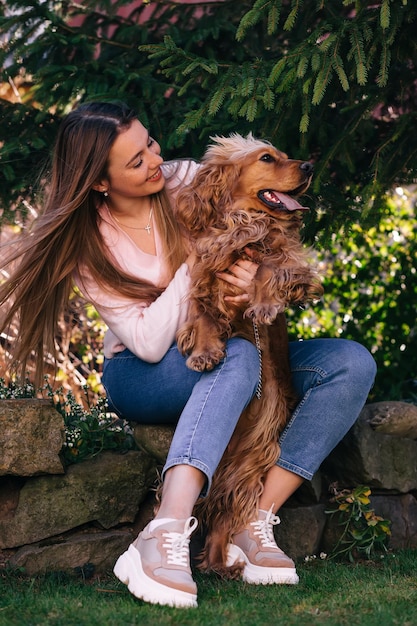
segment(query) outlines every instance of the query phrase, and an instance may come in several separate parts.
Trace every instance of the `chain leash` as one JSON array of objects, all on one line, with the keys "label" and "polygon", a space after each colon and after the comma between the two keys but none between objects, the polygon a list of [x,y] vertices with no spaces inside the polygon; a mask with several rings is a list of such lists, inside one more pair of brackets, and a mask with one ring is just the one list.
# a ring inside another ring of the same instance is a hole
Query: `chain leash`
[{"label": "chain leash", "polygon": [[252,320],[253,324],[255,344],[258,353],[260,366],[259,375],[259,379],[257,387],[255,394],[258,399],[260,399],[262,394],[262,351],[261,346],[258,326],[256,322]]}]

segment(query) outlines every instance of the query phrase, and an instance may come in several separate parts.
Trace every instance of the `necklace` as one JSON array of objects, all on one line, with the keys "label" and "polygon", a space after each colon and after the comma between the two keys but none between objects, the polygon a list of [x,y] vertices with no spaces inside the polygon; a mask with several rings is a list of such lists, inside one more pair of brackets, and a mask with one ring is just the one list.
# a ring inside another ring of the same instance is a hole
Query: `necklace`
[{"label": "necklace", "polygon": [[151,233],[151,222],[153,211],[153,204],[151,204],[150,211],[147,224],[145,227],[135,227],[129,226],[120,222],[118,218],[112,213],[111,214],[112,216],[115,220],[117,222],[122,226],[129,229],[136,230],[145,230],[149,236]]}]

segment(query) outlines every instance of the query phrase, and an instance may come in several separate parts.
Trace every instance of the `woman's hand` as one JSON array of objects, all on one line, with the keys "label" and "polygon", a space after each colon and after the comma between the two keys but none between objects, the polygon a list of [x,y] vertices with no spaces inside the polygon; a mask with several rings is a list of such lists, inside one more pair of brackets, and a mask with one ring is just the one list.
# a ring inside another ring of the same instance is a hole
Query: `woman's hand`
[{"label": "woman's hand", "polygon": [[229,272],[218,272],[216,276],[241,289],[242,293],[235,296],[226,296],[224,300],[234,303],[246,302],[250,301],[253,291],[253,280],[258,268],[258,264],[252,261],[245,259],[239,259],[229,268]]}]

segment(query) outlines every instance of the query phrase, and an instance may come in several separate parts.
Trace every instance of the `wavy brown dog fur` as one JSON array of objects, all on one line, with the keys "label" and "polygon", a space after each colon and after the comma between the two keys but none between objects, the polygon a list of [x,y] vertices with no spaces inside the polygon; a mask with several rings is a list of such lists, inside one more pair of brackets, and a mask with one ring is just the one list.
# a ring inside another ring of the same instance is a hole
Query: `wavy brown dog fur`
[{"label": "wavy brown dog fur", "polygon": [[[287,306],[306,303],[320,297],[322,289],[319,279],[300,240],[301,206],[293,199],[308,189],[312,174],[312,164],[291,159],[268,143],[254,138],[251,134],[246,137],[234,134],[229,137],[214,137],[202,160],[202,165],[192,183],[180,192],[177,199],[178,218],[196,240],[197,260],[193,268],[188,322],[177,334],[178,349],[188,355],[187,366],[200,372],[213,367],[224,357],[225,340],[232,335],[242,336],[255,343],[253,321],[258,326],[262,355],[262,392],[260,398],[255,397],[243,413],[213,479],[212,487],[207,497],[199,501],[196,512],[205,526],[207,533],[200,561],[200,569],[216,571],[224,576],[235,577],[240,574],[241,566],[226,567],[227,545],[233,535],[255,517],[266,473],[277,461],[279,454],[278,438],[296,401],[291,385],[285,313]],[[237,305],[224,300],[224,295],[237,293],[233,286],[218,278],[215,273],[227,270],[238,258],[246,255],[260,265],[254,279],[255,291],[251,302]]]}]

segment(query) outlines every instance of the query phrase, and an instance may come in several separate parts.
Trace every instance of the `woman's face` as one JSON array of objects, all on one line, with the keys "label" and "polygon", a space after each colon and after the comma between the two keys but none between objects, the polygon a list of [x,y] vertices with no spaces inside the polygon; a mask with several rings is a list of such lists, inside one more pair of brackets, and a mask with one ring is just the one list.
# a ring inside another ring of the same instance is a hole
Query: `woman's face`
[{"label": "woman's face", "polygon": [[160,152],[160,145],[150,137],[148,131],[138,120],[134,120],[129,128],[121,132],[116,139],[109,153],[107,182],[109,194],[113,202],[117,202],[117,198],[134,198],[147,196],[156,193],[164,187],[165,181],[160,166],[163,162]]}]

